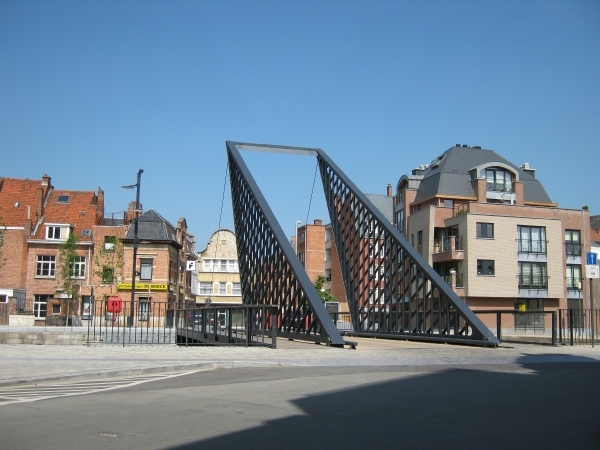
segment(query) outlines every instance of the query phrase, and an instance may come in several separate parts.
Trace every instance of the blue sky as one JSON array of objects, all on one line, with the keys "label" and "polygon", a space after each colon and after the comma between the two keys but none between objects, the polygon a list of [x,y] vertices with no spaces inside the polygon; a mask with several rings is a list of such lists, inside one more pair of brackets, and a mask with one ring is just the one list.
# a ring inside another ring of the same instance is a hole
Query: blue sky
[{"label": "blue sky", "polygon": [[[221,208],[226,169],[225,140],[323,148],[363,192],[384,194],[388,183],[395,185],[402,174],[430,161],[456,143],[492,149],[517,165],[529,162],[554,202],[565,208],[590,207],[592,214],[600,214],[598,179],[600,146],[600,2],[594,1],[170,1],[1,1],[0,13],[0,176],[37,179],[47,172],[57,189],[105,190],[106,212],[123,211],[135,195],[119,186],[135,183],[137,170],[142,167],[141,201],[145,209],[153,208],[173,223],[184,216],[201,250],[217,227],[233,228],[229,185],[227,181],[222,215]],[[308,210],[316,161],[307,157],[246,152],[242,153],[287,235],[293,235],[296,220],[327,219],[319,178],[309,214]]]}]

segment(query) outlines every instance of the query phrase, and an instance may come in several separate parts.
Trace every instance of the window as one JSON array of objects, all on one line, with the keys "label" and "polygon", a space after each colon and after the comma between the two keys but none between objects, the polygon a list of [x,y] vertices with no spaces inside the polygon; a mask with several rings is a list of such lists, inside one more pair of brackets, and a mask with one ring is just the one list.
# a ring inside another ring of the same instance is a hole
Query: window
[{"label": "window", "polygon": [[237,262],[236,260],[228,260],[227,263],[227,270],[230,272],[236,272],[238,271]]},{"label": "window", "polygon": [[47,300],[52,297],[51,295],[35,294],[34,297],[34,317],[41,318],[46,317],[47,311]]},{"label": "window", "polygon": [[304,243],[305,241],[305,232],[301,232],[299,236],[299,241],[300,243]]},{"label": "window", "polygon": [[240,296],[241,294],[241,284],[239,283],[234,282],[232,285],[232,293],[233,295]]},{"label": "window", "polygon": [[452,208],[454,207],[454,201],[451,199],[444,199],[443,202],[443,207]]},{"label": "window", "polygon": [[109,284],[113,283],[114,279],[114,269],[106,266],[102,268],[102,283]]},{"label": "window", "polygon": [[299,261],[302,263],[304,263],[305,259],[305,255],[304,252],[299,252],[298,255]]},{"label": "window", "polygon": [[69,203],[70,200],[70,196],[68,195],[58,195],[56,202],[59,203]]},{"label": "window", "polygon": [[105,236],[104,239],[104,250],[108,252],[112,252],[115,250],[116,240],[116,236]]},{"label": "window", "polygon": [[141,258],[140,280],[151,280],[152,278],[153,259],[149,258]]},{"label": "window", "polygon": [[423,233],[422,231],[418,231],[417,234],[417,241],[419,246],[422,246],[423,244]]},{"label": "window", "polygon": [[331,240],[332,238],[332,232],[330,228],[326,228],[325,233],[325,241],[327,242]]},{"label": "window", "polygon": [[399,211],[398,210],[396,219],[397,221],[397,229],[402,233],[404,230],[404,211],[403,209]]},{"label": "window", "polygon": [[38,255],[37,260],[36,276],[49,277],[55,277],[56,261],[56,257],[47,255]]},{"label": "window", "polygon": [[46,231],[47,231],[46,236],[47,239],[58,240],[62,239],[61,238],[61,227],[59,226],[47,226]]},{"label": "window", "polygon": [[219,283],[219,294],[222,295],[226,295],[227,291],[226,289],[227,285],[226,281],[221,283]]},{"label": "window", "polygon": [[566,282],[568,290],[582,290],[582,273],[580,265],[566,265]]},{"label": "window", "polygon": [[141,321],[147,321],[149,320],[150,312],[150,300],[146,297],[140,297],[139,299],[138,310],[138,319]]},{"label": "window", "polygon": [[581,252],[580,231],[578,230],[565,230],[565,238],[566,254],[569,256],[581,256]]},{"label": "window", "polygon": [[519,274],[518,276],[519,280],[518,287],[525,289],[548,289],[548,280],[546,263],[524,262],[519,262]]},{"label": "window", "polygon": [[521,253],[539,253],[546,254],[546,231],[545,227],[518,226],[518,234],[517,238],[518,242],[518,251]]},{"label": "window", "polygon": [[55,316],[56,315],[60,314],[61,310],[61,305],[59,304],[53,304],[52,307],[52,312]]},{"label": "window", "polygon": [[6,303],[7,301],[7,295],[0,295],[0,303]]},{"label": "window", "polygon": [[210,282],[200,282],[200,292],[198,292],[202,295],[209,295],[213,294],[213,284]]},{"label": "window", "polygon": [[486,178],[486,191],[509,192],[513,192],[513,174],[507,170],[496,168],[490,168],[485,170]]},{"label": "window", "polygon": [[494,260],[477,260],[477,274],[480,275],[492,276],[495,275],[494,262]]},{"label": "window", "polygon": [[477,222],[476,225],[476,234],[477,238],[487,238],[489,239],[494,238],[494,225],[493,223],[489,223]]},{"label": "window", "polygon": [[73,278],[85,278],[85,268],[86,264],[85,257],[81,256],[76,256],[70,267],[70,276]]},{"label": "window", "polygon": [[331,261],[331,249],[325,249],[325,261]]}]

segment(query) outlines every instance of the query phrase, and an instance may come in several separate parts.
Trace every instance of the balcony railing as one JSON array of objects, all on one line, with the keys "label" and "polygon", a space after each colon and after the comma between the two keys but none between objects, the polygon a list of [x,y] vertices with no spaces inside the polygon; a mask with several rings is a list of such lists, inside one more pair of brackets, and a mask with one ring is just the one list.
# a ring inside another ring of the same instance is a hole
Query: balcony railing
[{"label": "balcony railing", "polygon": [[534,275],[518,274],[518,287],[521,289],[548,289],[548,282],[549,276],[545,275]]},{"label": "balcony railing", "polygon": [[578,277],[567,277],[566,280],[567,290],[581,290],[582,288],[582,279]]},{"label": "balcony railing", "polygon": [[[457,272],[456,275],[456,288],[464,288],[464,277],[462,272]],[[450,286],[452,287],[452,278],[451,280],[452,274],[448,274],[443,276],[444,281]]]},{"label": "balcony railing", "polygon": [[513,191],[513,183],[509,182],[501,183],[503,182],[487,182],[486,186],[486,190],[488,191],[503,192],[507,192],[512,193]]},{"label": "balcony railing", "polygon": [[547,241],[543,240],[524,240],[518,239],[518,253],[527,253],[546,254],[547,250]]},{"label": "balcony railing", "polygon": [[565,242],[566,251],[566,255],[571,256],[581,256],[582,252],[581,249],[581,245],[582,244],[578,243]]},{"label": "balcony railing", "polygon": [[[462,237],[458,236],[455,237],[439,240],[434,241],[434,253],[438,253],[447,252],[453,250],[464,250]],[[452,241],[454,241],[454,248],[452,248]]]}]

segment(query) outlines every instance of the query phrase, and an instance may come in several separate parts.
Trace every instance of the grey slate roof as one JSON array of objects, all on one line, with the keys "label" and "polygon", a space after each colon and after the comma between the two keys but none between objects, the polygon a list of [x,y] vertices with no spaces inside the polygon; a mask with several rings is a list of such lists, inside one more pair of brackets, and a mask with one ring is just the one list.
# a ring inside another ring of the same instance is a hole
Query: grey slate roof
[{"label": "grey slate roof", "polygon": [[[148,210],[138,217],[138,241],[145,241],[166,242],[181,248],[181,245],[177,240],[176,228],[154,210]],[[134,225],[131,225],[128,230],[124,240],[134,240]]]},{"label": "grey slate roof", "polygon": [[385,217],[393,224],[393,197],[383,195],[369,194],[365,194],[366,196],[373,204],[378,210],[382,212]]},{"label": "grey slate roof", "polygon": [[475,167],[487,163],[494,162],[503,163],[515,169],[519,174],[519,179],[523,184],[524,200],[529,202],[552,203],[541,183],[533,176],[491,150],[468,147],[454,147],[449,149],[440,156],[441,161],[437,167],[428,167],[423,173],[423,178],[418,189],[415,203],[429,198],[436,194],[469,197],[475,197],[471,184],[471,178],[469,171]]}]

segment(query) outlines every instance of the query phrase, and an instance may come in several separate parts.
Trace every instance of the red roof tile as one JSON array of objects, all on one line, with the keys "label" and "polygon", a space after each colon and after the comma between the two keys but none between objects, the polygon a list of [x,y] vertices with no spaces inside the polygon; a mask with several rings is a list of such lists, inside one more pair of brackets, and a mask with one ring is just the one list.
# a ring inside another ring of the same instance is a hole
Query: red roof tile
[{"label": "red roof tile", "polygon": [[36,218],[36,191],[41,188],[41,181],[39,180],[0,178],[0,223],[6,226],[23,226],[28,216],[28,208],[29,206],[31,219],[35,224]]}]

